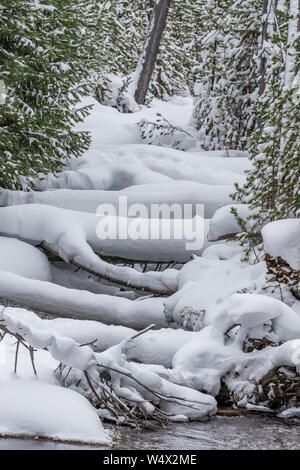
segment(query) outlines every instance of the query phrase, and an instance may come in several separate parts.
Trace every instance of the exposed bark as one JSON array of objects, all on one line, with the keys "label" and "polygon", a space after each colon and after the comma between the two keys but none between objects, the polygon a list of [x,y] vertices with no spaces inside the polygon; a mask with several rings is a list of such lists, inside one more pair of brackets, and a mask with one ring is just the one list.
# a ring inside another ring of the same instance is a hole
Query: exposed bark
[{"label": "exposed bark", "polygon": [[159,48],[166,23],[171,0],[155,0],[155,4],[153,10],[146,38],[136,71],[137,76],[136,81],[136,87],[134,95],[137,104],[144,104],[146,95],[154,68],[158,53]]}]

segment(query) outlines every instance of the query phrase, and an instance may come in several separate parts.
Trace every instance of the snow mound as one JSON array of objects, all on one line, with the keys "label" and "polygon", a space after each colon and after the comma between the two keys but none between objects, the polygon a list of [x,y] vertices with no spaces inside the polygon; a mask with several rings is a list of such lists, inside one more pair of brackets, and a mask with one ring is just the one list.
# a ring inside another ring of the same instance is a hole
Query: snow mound
[{"label": "snow mound", "polygon": [[0,385],[0,436],[16,436],[50,438],[56,440],[98,444],[109,444],[110,440],[108,434],[104,429],[95,409],[83,396],[71,390],[50,384],[41,383],[37,381],[28,381],[14,379]]},{"label": "snow mound", "polygon": [[42,190],[57,189],[68,189],[121,190],[134,185],[153,183],[165,184],[164,182],[174,180],[195,182],[213,185],[224,185],[229,187],[231,192],[234,192],[234,183],[244,184],[245,180],[244,170],[249,169],[249,162],[248,158],[224,159],[222,151],[218,153],[204,152],[197,154],[159,146],[140,144],[132,144],[128,145],[118,145],[92,146],[82,157],[69,160],[66,169],[57,176],[49,174],[41,181],[36,181],[35,187]]},{"label": "snow mound", "polygon": [[[177,383],[209,393],[215,396],[220,392],[221,379],[227,375],[227,384],[234,393],[234,386],[238,388],[243,381],[246,388],[243,393],[252,391],[249,381],[254,380],[258,383],[269,371],[281,366],[294,367],[299,374],[300,328],[300,318],[294,311],[281,301],[267,296],[255,294],[234,294],[214,308],[207,315],[206,326],[189,341],[184,344],[175,354],[172,362],[173,368],[170,373],[171,380]],[[276,346],[270,347],[245,353],[242,346],[245,338],[262,338],[267,335],[275,341]],[[228,342],[228,335],[231,330],[231,336]],[[227,374],[231,374],[230,379]]]},{"label": "snow mound", "polygon": [[50,265],[46,256],[33,246],[14,238],[0,237],[0,270],[17,274],[27,278],[45,281],[51,280],[51,272]]},{"label": "snow mound", "polygon": [[[237,221],[235,217],[231,212],[232,208],[236,209],[239,217],[240,217],[244,220],[251,214],[250,210],[248,206],[244,204],[229,204],[219,208],[214,214],[210,222],[210,226],[208,234],[208,240],[216,240],[223,237],[241,232],[242,230]],[[247,222],[247,229],[249,225]]]},{"label": "snow mound", "polygon": [[178,278],[178,284],[179,290],[164,301],[166,319],[170,322],[174,321],[180,325],[194,329],[201,329],[205,325],[209,324],[208,314],[215,311],[215,307],[234,293],[244,290],[249,291],[264,285],[265,279],[265,264],[262,262],[252,265],[242,262],[242,254],[241,247],[218,244],[210,247],[205,250],[202,257],[194,256],[194,259],[188,263],[179,271]]},{"label": "snow mound", "polygon": [[282,220],[278,220],[267,224],[263,227],[262,232],[265,252],[274,257],[280,257],[286,261],[293,269],[300,270],[300,219],[286,219]]}]

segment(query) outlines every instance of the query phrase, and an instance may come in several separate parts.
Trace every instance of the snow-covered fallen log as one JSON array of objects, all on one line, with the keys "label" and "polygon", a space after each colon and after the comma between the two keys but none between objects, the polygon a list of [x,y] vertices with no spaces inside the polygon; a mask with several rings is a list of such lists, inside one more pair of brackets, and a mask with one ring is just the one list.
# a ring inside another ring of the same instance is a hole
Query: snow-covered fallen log
[{"label": "snow-covered fallen log", "polygon": [[[39,204],[24,205],[0,208],[0,231],[10,236],[15,235],[23,239],[38,242],[45,241],[51,245],[59,247],[62,255],[73,257],[75,246],[79,253],[84,252],[84,241],[88,243],[97,253],[108,256],[118,256],[122,258],[137,260],[146,260],[155,262],[186,261],[192,253],[200,254],[206,245],[206,235],[208,228],[209,220],[199,221],[197,226],[194,217],[192,223],[186,221],[191,232],[188,236],[196,236],[196,228],[200,229],[198,242],[204,241],[204,246],[186,249],[186,242],[193,242],[183,235],[181,239],[177,235],[180,226],[186,227],[181,219],[170,220],[170,233],[168,238],[162,237],[162,228],[166,227],[166,221],[158,220],[154,221],[158,239],[150,238],[151,233],[146,232],[149,238],[145,239],[137,237],[135,239],[118,237],[114,238],[105,238],[105,233],[100,232],[99,224],[104,216],[66,210]],[[142,225],[146,224],[147,230],[152,230],[151,219],[137,218],[127,220],[118,220],[123,218],[106,217],[105,221],[114,225],[118,228],[124,223],[127,228],[133,220]]]},{"label": "snow-covered fallen log", "polygon": [[[163,416],[173,418],[180,415],[190,419],[208,419],[216,410],[216,403],[214,398],[183,386],[174,384],[161,377],[150,369],[142,368],[138,365],[127,361],[124,355],[128,342],[132,341],[137,335],[132,336],[102,353],[96,353],[88,346],[80,345],[70,338],[58,336],[48,329],[43,320],[37,317],[33,318],[28,323],[28,317],[15,309],[2,309],[0,313],[1,329],[11,335],[15,335],[19,342],[27,343],[30,348],[45,349],[62,365],[56,370],[61,374],[63,383],[79,390],[86,395],[93,396],[93,402],[102,408],[104,400],[106,405],[115,404],[114,412],[138,424],[138,416],[142,410],[144,415],[161,420]],[[100,374],[105,371],[110,377],[110,387],[107,386],[107,379],[102,380]],[[63,372],[66,366],[69,370],[67,376],[63,377]],[[130,409],[134,404],[139,414],[135,414],[135,409]],[[109,408],[104,408],[108,413],[113,411]],[[31,358],[34,366],[32,353]]]},{"label": "snow-covered fallen log", "polygon": [[[128,360],[134,361],[140,363],[161,365],[167,368],[171,368],[173,358],[178,349],[193,338],[198,333],[179,329],[175,330],[171,328],[163,328],[159,329],[153,329],[131,341],[126,351],[126,356]],[[55,319],[43,320],[43,324],[57,335],[71,338],[80,344],[90,344],[94,351],[98,352],[102,352],[114,345],[119,343],[128,337],[136,333],[134,329],[122,326],[108,325],[98,322],[85,320],[65,319],[57,318]],[[27,311],[22,312],[22,316],[27,315],[30,323],[32,313]]]},{"label": "snow-covered fallen log", "polygon": [[172,180],[185,180],[214,185],[229,185],[233,188],[235,182],[242,184],[245,180],[244,171],[251,168],[251,164],[245,153],[230,151],[230,157],[237,156],[241,158],[228,158],[227,151],[197,152],[184,152],[174,149],[151,145],[136,144],[138,145],[110,145],[98,147],[92,147],[83,157],[70,160],[68,168],[57,176],[49,174],[45,179],[36,182],[36,188],[41,190],[66,188],[70,189],[119,190],[135,185],[151,183],[164,183]]},{"label": "snow-covered fallen log", "polygon": [[179,204],[183,207],[184,204],[193,204],[193,210],[192,215],[195,216],[195,204],[204,204],[204,217],[208,219],[213,216],[214,212],[223,205],[230,203],[231,199],[229,194],[233,192],[232,186],[222,184],[213,186],[203,183],[199,183],[188,181],[177,181],[171,180],[163,183],[152,183],[134,186],[120,191],[106,190],[80,190],[60,189],[44,191],[20,191],[0,190],[0,206],[5,206],[25,204],[43,204],[73,210],[91,213],[95,214],[100,204],[112,204],[116,211],[116,215],[119,215],[119,200],[120,196],[126,196],[128,205],[132,205],[136,203],[143,204],[150,214],[152,204],[167,204],[171,206],[174,204]]},{"label": "snow-covered fallen log", "polygon": [[188,258],[188,253],[185,249],[186,240],[173,239],[169,240],[138,240],[100,239],[97,235],[97,226],[100,218],[95,215],[66,210],[47,206],[33,204],[0,208],[0,231],[10,236],[16,236],[24,240],[29,240],[37,243],[46,242],[58,252],[59,256],[66,261],[71,261],[78,266],[84,268],[97,275],[109,281],[121,284],[125,286],[163,295],[173,292],[177,289],[177,277],[178,271],[171,269],[161,272],[148,272],[142,273],[128,267],[115,266],[102,260],[93,250],[103,255],[121,256],[133,259],[146,259],[162,261],[172,261],[177,258],[184,259]]},{"label": "snow-covered fallen log", "polygon": [[55,315],[61,317],[95,320],[108,324],[121,325],[137,329],[142,329],[154,322],[159,327],[165,327],[166,323],[164,315],[163,304],[163,299],[159,298],[152,298],[137,300],[135,301],[120,297],[116,297],[103,294],[95,294],[87,291],[70,289],[49,282],[30,279],[0,270],[0,298],[5,299],[34,310]]}]

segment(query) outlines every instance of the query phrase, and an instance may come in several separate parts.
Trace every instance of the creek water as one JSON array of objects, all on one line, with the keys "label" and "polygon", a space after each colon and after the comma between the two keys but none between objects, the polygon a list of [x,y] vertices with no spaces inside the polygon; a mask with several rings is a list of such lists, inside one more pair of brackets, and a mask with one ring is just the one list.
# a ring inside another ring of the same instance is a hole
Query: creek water
[{"label": "creek water", "polygon": [[[208,422],[201,423],[197,422],[172,424],[167,429],[158,431],[139,431],[125,427],[108,426],[114,436],[114,449],[131,450],[141,449],[150,450],[166,450],[164,449],[190,450],[257,449],[288,449],[293,450],[300,449],[300,422],[284,421],[277,418],[268,416],[246,415],[247,416],[231,417],[219,416]],[[18,450],[22,449],[31,450],[54,450],[89,449],[100,450],[104,448],[59,443],[38,439],[34,440],[28,439],[0,439],[0,450]]]}]

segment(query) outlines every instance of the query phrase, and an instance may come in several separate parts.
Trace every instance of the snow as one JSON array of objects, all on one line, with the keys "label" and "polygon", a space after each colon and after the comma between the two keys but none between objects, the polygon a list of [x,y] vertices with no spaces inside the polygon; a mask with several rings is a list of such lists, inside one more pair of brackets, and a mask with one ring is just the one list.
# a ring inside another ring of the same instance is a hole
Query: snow
[{"label": "snow", "polygon": [[107,324],[120,325],[132,328],[143,329],[151,323],[155,323],[159,327],[164,327],[167,325],[164,317],[163,308],[163,298],[146,298],[138,301],[102,294],[96,294],[86,291],[70,289],[48,282],[28,279],[8,272],[0,271],[0,297],[28,307],[40,311],[65,317],[100,321]]},{"label": "snow", "polygon": [[214,185],[229,185],[229,190],[233,191],[235,182],[245,182],[243,172],[249,168],[249,161],[246,157],[227,159],[223,157],[224,152],[184,152],[174,149],[142,144],[129,145],[110,145],[98,147],[92,147],[83,157],[70,161],[67,169],[56,177],[49,175],[40,183],[36,182],[36,188],[41,189],[101,189],[110,190],[115,189],[119,190],[133,185],[162,182],[170,180],[185,180]]},{"label": "snow", "polygon": [[244,290],[252,290],[264,284],[265,280],[265,266],[263,262],[253,265],[241,261],[243,255],[240,247],[236,245],[230,246],[222,244],[217,244],[206,249],[201,257],[195,257],[181,269],[178,276],[178,284],[179,290],[172,296],[167,299],[164,303],[167,321],[175,321],[175,322],[186,327],[199,328],[208,323],[204,313],[215,309],[217,305],[232,294]]},{"label": "snow", "polygon": [[[131,328],[115,325],[107,325],[97,321],[69,319],[65,318],[55,318],[57,319],[42,320],[45,327],[55,335],[64,336],[72,339],[79,344],[91,344],[92,349],[96,352],[102,352],[113,346],[118,344],[130,336],[134,335],[137,331]],[[126,357],[130,360],[147,364],[154,364],[161,365],[169,369],[172,365],[172,359],[179,348],[193,337],[196,333],[179,329],[175,330],[171,328],[161,328],[158,330],[151,330],[138,337],[130,342],[130,346],[126,352]]]},{"label": "snow", "polygon": [[[198,335],[183,345],[176,353],[173,359],[171,375],[173,381],[184,384],[190,387],[203,390],[215,396],[219,393],[221,380],[226,374],[238,372],[240,380],[245,380],[249,388],[249,381],[254,380],[258,381],[272,369],[281,365],[295,367],[299,371],[300,361],[296,360],[300,344],[299,340],[300,334],[300,319],[295,312],[286,305],[276,299],[261,295],[249,294],[234,294],[223,302],[219,306],[210,320],[210,324],[201,330]],[[254,351],[250,353],[243,353],[241,346],[241,342],[248,334],[258,336],[258,326],[264,331],[263,335],[272,332],[277,340],[286,342],[278,346],[265,348],[260,351]],[[224,334],[237,325],[240,325],[240,333],[233,337],[233,341],[226,344]],[[237,380],[234,375],[229,380],[230,387],[234,388]],[[265,328],[269,324],[269,331]]]},{"label": "snow", "polygon": [[288,418],[300,417],[300,408],[291,408],[284,410],[277,415],[278,417],[287,419]]},{"label": "snow", "polygon": [[42,383],[37,380],[21,380],[15,378],[0,384],[0,436],[6,436],[46,438],[62,441],[68,441],[102,445],[110,443],[109,435],[104,429],[95,410],[87,399],[70,389],[66,389],[55,385]]},{"label": "snow", "polygon": [[11,272],[30,279],[36,279],[42,281],[51,281],[51,269],[47,257],[36,248],[28,244],[14,238],[0,237],[0,270],[3,271]]},{"label": "snow", "polygon": [[[162,409],[173,415],[184,415],[191,419],[206,419],[216,412],[216,403],[214,398],[184,386],[172,383],[152,370],[141,369],[139,365],[127,361],[124,354],[127,347],[134,338],[135,334],[130,336],[118,344],[113,346],[101,353],[94,353],[88,345],[80,345],[70,338],[57,335],[47,328],[48,324],[32,312],[13,308],[3,308],[0,314],[1,325],[6,327],[11,334],[21,334],[27,343],[36,349],[46,349],[54,359],[70,367],[71,377],[73,368],[77,374],[81,371],[87,371],[91,376],[96,378],[102,368],[109,367],[112,372],[112,385],[115,391],[119,391],[119,396],[145,402],[144,405],[150,413],[154,406],[147,402],[153,398],[153,394],[149,389],[156,393]],[[131,382],[134,377],[138,377],[138,387],[137,391],[132,390]],[[171,396],[176,396],[177,400],[169,400]]]},{"label": "snow", "polygon": [[[154,99],[148,108],[141,106],[137,112],[124,114],[91,98],[83,100],[83,104],[94,104],[93,113],[78,128],[92,131],[92,147],[81,158],[68,160],[66,168],[59,176],[47,175],[44,180],[35,183],[35,191],[0,191],[0,210],[0,297],[29,309],[0,307],[0,322],[13,334],[21,334],[29,345],[35,348],[35,362],[38,374],[34,377],[27,349],[20,345],[17,374],[13,374],[16,340],[8,335],[0,344],[0,435],[40,437],[86,443],[110,444],[110,438],[103,428],[97,412],[88,401],[84,372],[97,381],[101,372],[110,371],[112,389],[120,399],[141,402],[150,415],[156,404],[174,420],[199,420],[211,418],[217,411],[217,396],[223,382],[240,407],[266,406],[256,401],[256,384],[275,367],[287,366],[299,374],[300,309],[294,298],[286,303],[276,298],[266,287],[266,265],[264,261],[253,264],[245,261],[243,250],[237,242],[224,239],[242,231],[231,211],[232,206],[244,220],[252,213],[247,205],[231,203],[235,183],[242,184],[251,165],[245,152],[229,150],[205,152],[196,147],[184,152],[163,146],[145,145],[141,140],[137,124],[141,119],[154,120],[158,111],[175,125],[188,129],[193,104],[191,97],[175,97],[166,103]],[[121,214],[118,205],[120,196],[127,198],[128,205],[143,203],[150,216],[141,216],[139,223],[148,224],[155,218],[161,235],[163,223],[170,221],[171,215],[150,218],[152,204],[194,204],[188,219],[196,228],[195,205],[204,203],[203,246],[186,251],[186,239],[176,240],[175,233],[182,218],[171,219],[170,239],[112,239],[99,237],[98,228],[105,215],[97,209],[100,204],[111,204],[117,209],[108,221],[131,223],[134,217]],[[264,251],[275,257],[281,256],[295,269],[300,269],[300,222],[296,218],[269,223],[262,229]],[[271,346],[245,353],[244,344],[250,339],[270,341]],[[42,243],[58,254],[62,260],[51,264],[37,246]],[[52,372],[60,362],[70,369],[67,377]],[[158,262],[175,262],[175,267],[159,271]],[[297,409],[283,412],[282,418],[297,414]],[[117,265],[106,260],[109,256],[120,257]],[[121,265],[127,260],[134,260],[134,266]],[[153,324],[149,331],[138,333]],[[143,273],[143,261],[148,262]]]},{"label": "snow", "polygon": [[[169,269],[162,273],[139,273],[135,270],[109,265],[95,255],[94,251],[102,255],[118,257],[128,259],[163,262],[169,262],[173,261],[182,262],[187,261],[191,255],[191,249],[187,249],[186,243],[194,242],[193,251],[197,254],[201,254],[208,244],[206,235],[208,230],[209,221],[195,216],[190,223],[188,218],[157,220],[157,237],[151,237],[152,223],[153,219],[140,217],[137,224],[145,228],[145,235],[140,237],[137,231],[137,237],[106,237],[102,236],[100,220],[116,228],[117,235],[120,226],[129,227],[133,221],[133,229],[136,218],[127,218],[89,214],[36,204],[23,205],[0,208],[0,224],[4,227],[3,231],[10,236],[17,236],[22,239],[34,241],[38,244],[44,241],[55,249],[65,261],[73,260],[79,263],[88,264],[89,268],[104,275],[128,273],[132,279],[128,279],[128,284],[136,285],[144,279],[150,288],[162,281],[165,289],[174,290],[176,286],[177,271]],[[163,231],[166,226],[171,230],[169,239],[163,235]],[[18,223],[24,218],[24,223]],[[175,236],[179,231],[180,237]]]},{"label": "snow", "polygon": [[231,212],[233,207],[237,212],[237,215],[245,221],[247,229],[249,226],[249,222],[246,221],[247,217],[251,214],[251,212],[248,206],[244,204],[228,204],[230,205],[225,205],[220,208],[216,210],[211,219],[209,228],[208,237],[209,240],[215,240],[241,232],[242,230],[236,218],[232,212]]},{"label": "snow", "polygon": [[97,147],[109,144],[131,144],[142,143],[137,124],[142,119],[146,118],[150,120],[154,120],[157,113],[162,113],[175,125],[187,127],[193,108],[193,101],[191,97],[186,97],[174,96],[167,103],[157,99],[152,100],[149,109],[145,106],[141,106],[139,111],[134,113],[122,113],[115,109],[101,104],[92,97],[82,99],[82,106],[93,105],[93,113],[82,123],[77,127],[81,130],[88,130],[92,132],[93,140],[93,147]]},{"label": "snow", "polygon": [[[228,204],[230,201],[229,193],[233,191],[233,187],[221,184],[213,187],[207,184],[188,181],[176,181],[167,179],[163,179],[161,182],[137,184],[128,188],[116,191],[112,190],[82,189],[59,189],[40,192],[3,191],[0,195],[1,205],[32,204],[30,203],[42,204],[84,212],[95,213],[100,204],[113,204],[117,216],[119,212],[119,198],[125,195],[129,206],[135,203],[144,204],[149,212],[152,204],[172,204],[176,203],[181,204],[193,204],[193,212],[196,204],[204,204],[204,216],[207,218],[211,217],[218,208],[223,204]],[[105,171],[101,169],[101,177],[97,178],[98,174],[97,171],[91,170],[91,177],[96,179],[95,185],[99,183]],[[118,176],[123,182],[127,174],[121,174],[120,167]],[[76,172],[75,179],[81,174]],[[86,172],[84,178],[84,184],[86,181]],[[121,186],[118,181],[117,186]],[[94,182],[90,186],[94,187]],[[145,171],[143,175],[145,178]]]},{"label": "snow", "polygon": [[300,271],[300,219],[285,219],[283,220],[279,220],[269,223],[263,227],[262,232],[265,252],[274,257],[280,257],[284,260],[294,269]]}]

